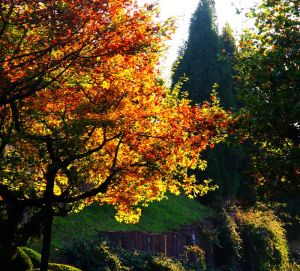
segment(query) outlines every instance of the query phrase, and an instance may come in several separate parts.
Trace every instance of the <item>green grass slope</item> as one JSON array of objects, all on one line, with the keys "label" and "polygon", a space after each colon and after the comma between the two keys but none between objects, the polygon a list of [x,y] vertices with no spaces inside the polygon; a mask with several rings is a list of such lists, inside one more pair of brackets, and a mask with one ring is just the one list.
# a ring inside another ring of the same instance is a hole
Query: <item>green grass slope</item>
[{"label": "green grass slope", "polygon": [[210,214],[211,210],[205,207],[195,200],[192,200],[183,195],[177,196],[169,195],[167,200],[152,203],[148,207],[143,209],[141,218],[139,223],[133,225],[131,224],[119,223],[114,218],[115,210],[110,206],[101,206],[95,205],[88,207],[77,213],[71,214],[65,218],[56,218],[54,222],[52,244],[54,249],[61,247],[62,243],[66,242],[72,238],[81,237],[88,239],[93,239],[99,231],[130,231],[135,230],[147,232],[164,232],[179,229],[181,226],[191,224],[205,219]]}]

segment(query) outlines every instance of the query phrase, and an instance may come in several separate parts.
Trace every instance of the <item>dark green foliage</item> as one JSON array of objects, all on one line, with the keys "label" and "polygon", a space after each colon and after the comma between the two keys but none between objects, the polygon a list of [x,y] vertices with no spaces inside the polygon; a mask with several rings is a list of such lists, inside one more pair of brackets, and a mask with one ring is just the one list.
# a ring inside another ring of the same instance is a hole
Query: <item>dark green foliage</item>
[{"label": "dark green foliage", "polygon": [[[63,264],[53,263],[49,263],[49,269],[47,270],[52,271],[83,271],[73,266]],[[39,268],[35,268],[35,269],[28,270],[31,271],[40,271],[40,269]]]},{"label": "dark green foliage", "polygon": [[120,248],[117,248],[105,241],[101,240],[89,241],[82,239],[75,239],[77,240],[72,240],[62,249],[58,258],[61,257],[68,262],[79,267],[85,271],[153,271],[183,271],[187,270],[200,271],[205,271],[205,263],[203,251],[201,250],[201,256],[199,259],[199,265],[195,268],[191,265],[184,266],[178,261],[165,256],[151,254],[137,251],[133,252],[124,250]]},{"label": "dark green foliage", "polygon": [[33,267],[33,265],[29,256],[24,252],[22,248],[18,247],[16,256],[14,260],[14,264],[15,270],[19,271],[23,271],[32,269]]},{"label": "dark green foliage", "polygon": [[212,88],[215,83],[219,84],[219,95],[221,99],[221,104],[228,108],[236,106],[232,91],[233,86],[232,75],[232,67],[231,63],[235,46],[233,37],[230,31],[230,27],[224,28],[223,35],[226,41],[223,46],[222,38],[218,34],[216,23],[215,7],[213,1],[209,0],[202,0],[199,4],[191,20],[189,31],[189,38],[185,45],[181,50],[178,63],[176,65],[172,79],[173,85],[180,81],[183,76],[187,76],[188,80],[182,84],[182,90],[187,91],[191,100],[195,103],[199,103],[209,99]]},{"label": "dark green foliage", "polygon": [[188,268],[194,271],[205,271],[207,270],[206,265],[205,252],[203,249],[196,245],[192,245],[190,246],[186,246],[182,260],[185,266],[188,266]]},{"label": "dark green foliage", "polygon": [[297,264],[290,262],[287,241],[285,231],[283,224],[274,212],[262,205],[246,210],[240,210],[233,208],[229,211],[223,211],[222,216],[217,218],[216,225],[218,232],[218,236],[216,244],[215,256],[216,260],[216,266],[223,271],[233,271],[237,270],[250,271],[286,271],[297,270]]},{"label": "dark green foliage", "polygon": [[105,270],[122,271],[127,269],[122,263],[117,253],[112,250],[106,241],[100,241],[86,240],[82,238],[78,238],[72,240],[65,244],[65,245],[60,252],[60,256],[67,260],[69,262],[77,266],[86,271],[93,270]]},{"label": "dark green foliage", "polygon": [[233,35],[233,32],[229,24],[227,22],[223,28],[221,36],[222,44],[222,51],[224,55],[225,53],[225,58],[226,62],[232,65],[234,62],[234,57],[236,53],[235,39]]},{"label": "dark green foliage", "polygon": [[[16,253],[17,247],[25,246],[30,236],[31,237],[36,237],[40,232],[41,226],[40,213],[32,209],[30,210],[27,208],[25,213],[25,207],[19,201],[19,203],[14,199],[8,204],[0,204],[0,245],[6,252],[6,256],[2,260],[0,255],[0,266],[10,266],[6,270],[12,269],[11,265],[12,265],[14,254]],[[24,219],[24,212],[26,215],[26,219]]]},{"label": "dark green foliage", "polygon": [[177,83],[183,75],[188,77],[187,81],[183,83],[182,89],[188,92],[190,97],[194,103],[198,103],[206,99],[209,99],[209,97],[213,84],[220,81],[218,70],[216,64],[217,60],[217,56],[220,50],[220,45],[215,22],[215,16],[213,7],[209,0],[206,0],[200,3],[191,20],[189,32],[189,38],[184,48],[181,48],[180,57],[173,75],[172,78],[173,85]]},{"label": "dark green foliage", "polygon": [[81,271],[81,270],[75,267],[67,265],[62,264],[50,263],[49,264],[49,271]]},{"label": "dark green foliage", "polygon": [[285,231],[282,222],[276,217],[272,211],[267,210],[260,208],[256,209],[251,209],[245,212],[238,212],[237,216],[239,225],[240,234],[243,241],[243,253],[244,265],[243,270],[248,271],[289,271],[290,262],[289,262],[287,240],[286,241]]},{"label": "dark green foliage", "polygon": [[223,202],[231,199],[235,197],[238,192],[243,178],[242,174],[245,168],[246,160],[246,155],[241,146],[226,145],[224,144],[217,144],[214,149],[210,149],[204,152],[203,157],[207,160],[208,164],[207,169],[203,172],[197,172],[196,176],[200,179],[213,179],[216,184],[220,187],[216,190],[209,193],[203,197],[203,201],[208,203],[215,202]]},{"label": "dark green foliage", "polygon": [[[172,78],[173,86],[185,75],[189,80],[182,82],[182,90],[187,91],[190,99],[195,103],[201,103],[205,100],[209,99],[212,88],[215,83],[219,85],[217,89],[218,95],[221,99],[221,103],[224,107],[236,109],[237,103],[234,95],[233,68],[233,64],[235,56],[235,42],[229,25],[226,25],[221,36],[219,36],[216,24],[216,19],[214,1],[210,0],[202,0],[199,4],[191,20],[189,32],[189,37],[185,47],[181,49],[179,60],[175,68]],[[235,197],[241,181],[241,174],[245,164],[245,158],[241,147],[235,147],[219,144],[215,149],[206,151],[203,158],[208,160],[208,169],[204,172],[196,172],[197,179],[212,179],[219,185],[219,189],[204,198],[206,202],[217,202],[227,200]]]},{"label": "dark green foliage", "polygon": [[216,223],[217,229],[217,240],[216,244],[215,253],[216,265],[222,268],[222,270],[231,271],[239,270],[240,265],[241,261],[242,245],[242,241],[238,229],[238,227],[234,219],[230,214],[224,211],[218,216]]},{"label": "dark green foliage", "polygon": [[154,256],[149,263],[150,269],[152,271],[185,271],[185,270],[181,263],[170,258],[162,256]]},{"label": "dark green foliage", "polygon": [[[155,255],[138,251],[132,252],[122,250],[118,252],[122,260],[124,265],[129,267],[129,270],[134,271],[155,271],[159,270],[170,271],[203,271],[207,270],[205,261],[204,252],[200,247],[192,246],[186,249],[187,254],[183,255],[183,258],[181,262],[161,255]],[[193,263],[187,258],[191,256],[194,260],[197,259]]]},{"label": "dark green foliage", "polygon": [[41,255],[37,252],[30,248],[26,247],[21,247],[21,248],[29,257],[32,263],[34,268],[36,268],[40,266],[41,260]]},{"label": "dark green foliage", "polygon": [[234,73],[233,67],[235,59],[235,54],[236,50],[235,41],[230,25],[226,24],[223,29],[220,38],[221,47],[221,51],[219,54],[219,61],[218,65],[220,69],[220,77],[221,79],[219,83],[219,90],[220,96],[223,101],[223,106],[227,108],[237,109],[237,101],[235,97],[235,90],[233,77]]},{"label": "dark green foliage", "polygon": [[124,265],[129,267],[131,271],[151,271],[151,269],[149,265],[149,261],[150,263],[153,256],[153,255],[149,253],[145,253],[140,251],[129,252],[129,251],[122,250],[118,252],[121,254],[121,255]]},{"label": "dark green foliage", "polygon": [[[23,265],[25,269],[21,269],[22,267],[19,263],[15,270],[26,270],[39,271],[39,267],[41,262],[41,255],[37,252],[30,248],[26,247],[19,247],[18,250],[18,254],[20,254],[22,259],[21,262],[24,262],[25,259],[25,266],[23,263]],[[81,270],[72,266],[61,264],[53,263],[49,263],[49,271],[81,271]],[[17,257],[16,261],[18,259],[18,255]]]},{"label": "dark green foliage", "polygon": [[24,252],[22,248],[17,247],[13,254],[9,254],[7,250],[0,246],[0,270],[11,271],[22,271],[33,268],[33,265],[30,259],[26,253]]},{"label": "dark green foliage", "polygon": [[279,0],[273,1],[263,0],[261,5],[253,10],[251,15],[256,21],[256,30],[245,33],[242,37],[238,61],[236,66],[240,85],[239,93],[244,106],[242,111],[241,126],[243,136],[247,138],[252,154],[252,168],[256,181],[256,188],[259,194],[268,199],[279,200],[281,196],[299,194],[300,164],[300,128],[299,124],[300,116],[300,53],[299,46],[300,42],[299,21],[299,0]]},{"label": "dark green foliage", "polygon": [[299,124],[300,116],[300,53],[299,10],[300,0],[278,0],[274,1],[262,0],[261,5],[255,8],[250,15],[256,22],[256,29],[245,33],[242,37],[236,68],[238,73],[239,83],[239,94],[243,104],[240,121],[240,129],[242,136],[246,141],[251,153],[251,169],[254,180],[252,186],[259,200],[284,203],[286,207],[280,211],[290,214],[284,218],[288,225],[289,239],[299,238],[299,222],[296,218],[300,216],[300,210],[299,206],[300,200],[300,188],[299,184],[300,176],[300,128]]},{"label": "dark green foliage", "polygon": [[128,270],[128,268],[124,266],[123,265],[119,256],[116,252],[113,251],[106,241],[104,241],[100,243],[100,244],[97,248],[98,253],[99,257],[103,259],[102,265],[105,265],[103,269],[107,270],[118,271]]}]

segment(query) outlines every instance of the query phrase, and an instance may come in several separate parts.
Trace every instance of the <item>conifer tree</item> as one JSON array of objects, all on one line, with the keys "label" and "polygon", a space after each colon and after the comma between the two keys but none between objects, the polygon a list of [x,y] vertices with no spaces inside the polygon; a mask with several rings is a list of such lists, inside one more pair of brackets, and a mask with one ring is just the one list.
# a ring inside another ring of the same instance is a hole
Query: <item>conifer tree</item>
[{"label": "conifer tree", "polygon": [[183,75],[187,76],[189,80],[183,84],[182,90],[189,92],[189,98],[191,98],[194,103],[199,103],[208,98],[214,83],[220,83],[220,76],[219,67],[217,66],[218,58],[221,48],[221,44],[217,32],[216,17],[213,3],[209,0],[204,0],[199,3],[198,7],[192,17],[189,30],[189,38],[185,45],[181,50],[180,57],[180,61],[174,72],[172,80],[175,84]]},{"label": "conifer tree", "polygon": [[[235,52],[235,41],[229,24],[226,24],[221,35],[218,34],[216,19],[215,5],[213,0],[201,0],[195,12],[192,17],[189,30],[189,38],[179,54],[179,60],[176,64],[172,78],[173,86],[180,81],[183,77],[187,77],[187,80],[183,80],[182,87],[182,91],[187,91],[189,97],[193,103],[200,103],[208,99],[214,84],[218,83],[218,94],[221,99],[221,103],[224,107],[235,109],[238,103],[234,97],[233,64]],[[215,193],[211,193],[209,201],[213,199],[222,201],[234,197],[239,186],[241,176],[243,155],[239,147],[235,147],[223,145],[219,145],[213,150],[207,151],[205,155],[209,165],[206,172],[198,172],[199,179],[204,177],[213,179],[220,187]]]}]

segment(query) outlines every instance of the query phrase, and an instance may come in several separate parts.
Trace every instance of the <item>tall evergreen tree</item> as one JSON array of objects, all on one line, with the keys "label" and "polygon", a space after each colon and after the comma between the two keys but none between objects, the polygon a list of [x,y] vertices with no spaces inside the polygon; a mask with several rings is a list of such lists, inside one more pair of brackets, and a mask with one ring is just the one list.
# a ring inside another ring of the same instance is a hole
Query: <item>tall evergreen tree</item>
[{"label": "tall evergreen tree", "polygon": [[[233,70],[233,63],[235,51],[235,42],[229,24],[224,26],[223,33],[219,36],[216,21],[215,5],[213,0],[201,0],[195,12],[192,17],[189,30],[189,38],[185,45],[181,50],[178,63],[174,70],[172,78],[173,86],[183,78],[187,76],[188,80],[182,83],[182,90],[187,91],[190,99],[195,103],[200,103],[209,98],[212,88],[215,83],[219,84],[218,92],[222,105],[227,108],[236,108],[237,103],[234,97]],[[220,186],[219,190],[210,195],[208,200],[218,200],[222,201],[234,197],[240,184],[241,174],[242,169],[241,165],[243,158],[239,147],[235,147],[223,145],[219,145],[214,150],[208,150],[205,157],[208,161],[208,167],[205,173],[199,172],[196,174],[201,178],[211,178]]]},{"label": "tall evergreen tree", "polygon": [[220,38],[221,44],[221,52],[220,54],[221,58],[219,62],[219,66],[221,67],[221,73],[220,92],[224,101],[224,106],[228,107],[236,108],[238,103],[235,97],[235,91],[233,78],[234,70],[233,65],[234,67],[235,57],[236,51],[235,40],[232,29],[228,23],[226,23],[222,30]]},{"label": "tall evergreen tree", "polygon": [[190,79],[184,83],[182,89],[189,91],[189,97],[196,103],[200,102],[208,98],[213,84],[217,81],[219,81],[219,77],[215,63],[217,62],[217,55],[220,50],[220,46],[215,20],[215,12],[212,5],[210,4],[210,0],[205,0],[200,3],[191,20],[189,32],[189,38],[185,45],[181,50],[180,55],[180,61],[174,72],[172,80],[175,84],[184,74]]}]

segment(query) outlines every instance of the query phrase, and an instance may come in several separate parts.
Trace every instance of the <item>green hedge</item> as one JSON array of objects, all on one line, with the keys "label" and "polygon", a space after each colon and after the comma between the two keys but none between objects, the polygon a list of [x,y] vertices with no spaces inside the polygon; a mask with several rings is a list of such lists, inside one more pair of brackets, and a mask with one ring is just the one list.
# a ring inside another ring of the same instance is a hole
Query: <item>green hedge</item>
[{"label": "green hedge", "polygon": [[241,235],[243,241],[244,271],[290,271],[289,255],[285,231],[282,223],[275,215],[272,211],[261,208],[253,208],[246,211],[237,213],[237,217]]},{"label": "green hedge", "polygon": [[[18,250],[17,256],[15,262],[16,270],[19,271],[23,271],[27,270],[34,271],[39,271],[39,267],[41,262],[41,255],[37,252],[30,248],[26,247],[19,247]],[[49,263],[49,271],[81,271],[81,270],[75,267],[67,265],[54,263]]]},{"label": "green hedge", "polygon": [[284,225],[276,215],[269,209],[263,205],[245,210],[241,210],[231,205],[229,212],[224,211],[223,215],[218,217],[217,228],[218,236],[216,244],[216,266],[220,268],[224,271],[227,270],[233,271],[237,270],[250,271],[297,271],[298,265],[290,263],[288,247]]},{"label": "green hedge", "polygon": [[30,258],[22,248],[18,247],[17,250],[17,254],[15,260],[14,258],[14,262],[15,270],[21,271],[28,270],[29,270],[33,268],[33,266],[32,262]]},{"label": "green hedge", "polygon": [[[135,251],[136,252],[125,251],[110,244],[107,241],[99,240],[90,241],[79,238],[75,240],[71,240],[61,249],[61,257],[68,260],[68,261],[86,271],[86,270],[109,271],[107,270],[120,271],[173,271],[198,270],[200,269],[193,269],[185,268],[180,262],[165,256],[161,256]],[[204,268],[199,270],[204,271]]]},{"label": "green hedge", "polygon": [[234,271],[239,270],[239,266],[241,262],[242,258],[242,240],[239,231],[238,226],[234,218],[230,214],[223,210],[222,213],[218,215],[215,222],[217,227],[215,244],[215,248],[216,264],[222,267],[223,270],[227,270]]},{"label": "green hedge", "polygon": [[1,270],[18,271],[22,271],[29,270],[33,268],[33,266],[32,262],[30,258],[24,251],[22,248],[18,247],[14,256],[13,257],[9,257],[4,248],[0,246],[0,264]]},{"label": "green hedge", "polygon": [[66,259],[73,264],[80,267],[84,270],[107,270],[122,271],[129,270],[123,264],[118,253],[113,250],[109,245],[107,241],[101,240],[96,241],[92,240],[86,240],[82,238],[78,238],[69,241],[60,251],[60,256]]},{"label": "green hedge", "polygon": [[41,255],[39,253],[32,249],[27,247],[21,247],[21,248],[29,257],[32,263],[34,268],[38,268],[40,266],[41,260]]},{"label": "green hedge", "polygon": [[75,267],[67,265],[62,264],[50,263],[49,264],[49,271],[51,270],[52,271],[80,271],[82,270]]},{"label": "green hedge", "polygon": [[155,256],[157,257],[153,257],[149,263],[149,265],[151,269],[151,271],[185,271],[185,269],[180,262],[173,260],[170,258],[162,256]]},{"label": "green hedge", "polygon": [[[48,271],[82,271],[82,270],[72,266],[62,264],[50,263],[49,262],[49,266]],[[35,269],[25,270],[28,271],[38,271],[41,269],[37,268],[33,268]]]}]

